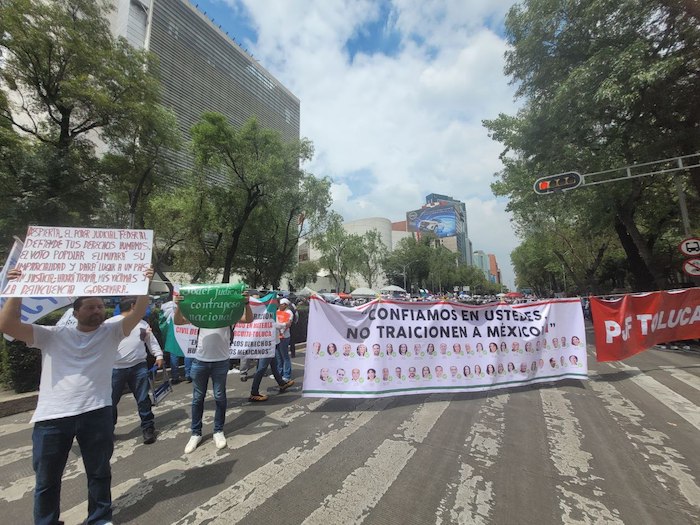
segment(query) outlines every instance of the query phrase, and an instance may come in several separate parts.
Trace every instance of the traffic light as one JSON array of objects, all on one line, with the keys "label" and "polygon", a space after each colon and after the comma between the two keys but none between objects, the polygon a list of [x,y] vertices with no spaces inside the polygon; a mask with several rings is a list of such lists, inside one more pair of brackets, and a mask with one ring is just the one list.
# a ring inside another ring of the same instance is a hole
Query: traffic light
[{"label": "traffic light", "polygon": [[582,176],[577,172],[568,172],[561,174],[543,177],[536,180],[534,184],[534,189],[535,193],[542,195],[573,189],[582,184]]}]

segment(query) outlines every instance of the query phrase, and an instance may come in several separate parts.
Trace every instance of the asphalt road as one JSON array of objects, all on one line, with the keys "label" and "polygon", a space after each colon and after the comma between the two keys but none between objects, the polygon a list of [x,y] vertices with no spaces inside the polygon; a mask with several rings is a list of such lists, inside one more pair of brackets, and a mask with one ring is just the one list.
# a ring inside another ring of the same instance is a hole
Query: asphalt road
[{"label": "asphalt road", "polygon": [[[589,346],[590,381],[569,381],[482,393],[422,395],[366,400],[302,399],[303,352],[293,361],[297,386],[277,396],[269,378],[262,382],[272,396],[267,403],[248,403],[249,384],[230,374],[228,384],[227,449],[217,450],[211,439],[213,401],[209,396],[205,412],[204,441],[193,454],[182,454],[189,435],[190,384],[182,383],[156,411],[158,442],[143,446],[133,397],[122,398],[113,463],[114,522],[137,524],[340,524],[554,524],[559,523],[698,524],[700,515],[700,351],[650,350],[623,363],[595,363],[593,347]],[[0,515],[4,524],[31,523],[32,485],[30,413],[0,418]],[[62,516],[67,525],[81,523],[86,515],[86,489],[82,463],[76,445],[63,477]]]}]

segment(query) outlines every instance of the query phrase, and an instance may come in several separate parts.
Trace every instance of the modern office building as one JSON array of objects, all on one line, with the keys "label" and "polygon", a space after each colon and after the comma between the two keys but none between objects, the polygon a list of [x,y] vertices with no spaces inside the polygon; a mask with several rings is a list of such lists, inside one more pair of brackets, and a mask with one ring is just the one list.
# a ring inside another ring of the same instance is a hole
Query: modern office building
[{"label": "modern office building", "polygon": [[423,233],[429,233],[434,235],[440,240],[441,244],[459,255],[461,264],[473,265],[472,246],[468,236],[468,228],[466,206],[463,202],[456,200],[449,196],[433,193],[426,196],[426,204],[420,209],[407,212],[406,216],[407,230],[415,233],[419,236]]},{"label": "modern office building", "polygon": [[478,268],[483,272],[484,276],[487,280],[490,280],[489,259],[486,253],[481,250],[477,250],[473,252],[473,265]]},{"label": "modern office building", "polygon": [[[300,135],[300,101],[228,35],[193,4],[185,0],[114,0],[114,10],[109,17],[113,33],[126,38],[134,47],[147,49],[158,57],[163,99],[163,104],[176,114],[185,141],[190,141],[190,130],[204,112],[213,111],[225,115],[234,126],[240,126],[254,115],[262,126],[279,131],[284,140],[298,140]],[[185,147],[182,152],[170,153],[168,157],[174,168],[186,173],[193,168],[193,156]]]}]

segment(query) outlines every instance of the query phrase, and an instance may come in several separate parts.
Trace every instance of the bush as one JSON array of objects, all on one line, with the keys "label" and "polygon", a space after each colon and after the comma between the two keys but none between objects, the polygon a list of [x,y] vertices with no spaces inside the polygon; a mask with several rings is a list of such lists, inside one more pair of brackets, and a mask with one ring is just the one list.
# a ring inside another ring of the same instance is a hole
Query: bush
[{"label": "bush", "polygon": [[[17,341],[9,342],[5,340],[4,356],[3,360],[7,367],[2,372],[3,381],[16,392],[20,393],[34,391],[38,389],[41,375],[41,354],[40,350],[33,348],[28,348],[23,342]],[[37,324],[48,326],[53,326],[61,317],[66,309],[60,309],[49,314],[37,322]]]}]

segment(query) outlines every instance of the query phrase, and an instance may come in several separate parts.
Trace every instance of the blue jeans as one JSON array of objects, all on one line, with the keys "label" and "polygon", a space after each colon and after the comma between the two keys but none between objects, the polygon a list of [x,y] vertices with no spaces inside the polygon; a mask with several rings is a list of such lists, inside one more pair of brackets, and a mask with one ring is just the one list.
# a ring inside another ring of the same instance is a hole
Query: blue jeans
[{"label": "blue jeans", "polygon": [[112,407],[107,406],[100,409],[73,416],[51,420],[36,422],[32,433],[33,451],[33,467],[36,477],[36,483],[34,499],[34,522],[38,525],[55,525],[59,521],[60,505],[61,479],[75,437],[79,445],[87,477],[88,493],[88,517],[86,523],[95,525],[110,522],[112,518],[111,495],[111,474],[110,461],[113,451],[114,443]]},{"label": "blue jeans", "polygon": [[292,369],[291,359],[289,353],[290,337],[281,339],[278,348],[278,352],[276,348],[276,362],[279,372],[282,376],[285,382],[291,379]]},{"label": "blue jeans", "polygon": [[190,357],[185,357],[184,360],[185,377],[187,378],[191,378],[191,369],[192,363],[195,359]]},{"label": "blue jeans", "polygon": [[228,371],[228,360],[209,362],[193,359],[191,370],[193,385],[192,416],[191,431],[192,435],[202,435],[202,421],[204,406],[204,401],[209,379],[211,377],[213,393],[216,405],[214,423],[214,433],[222,432],[224,427],[227,404],[226,391],[226,383]]},{"label": "blue jeans", "polygon": [[277,345],[275,354],[275,357],[258,358],[258,364],[256,372],[254,376],[251,391],[251,395],[259,395],[259,389],[261,381],[269,365],[276,380],[279,386],[284,385],[286,381],[284,381],[275,363],[273,363],[279,353],[279,345]]},{"label": "blue jeans", "polygon": [[141,421],[141,427],[142,431],[154,427],[154,415],[152,411],[152,404],[149,394],[149,381],[147,364],[145,361],[129,368],[121,369],[113,369],[112,374],[112,398],[113,424],[116,425],[118,415],[117,406],[122,396],[124,385],[127,383],[137,403],[138,411]]}]

